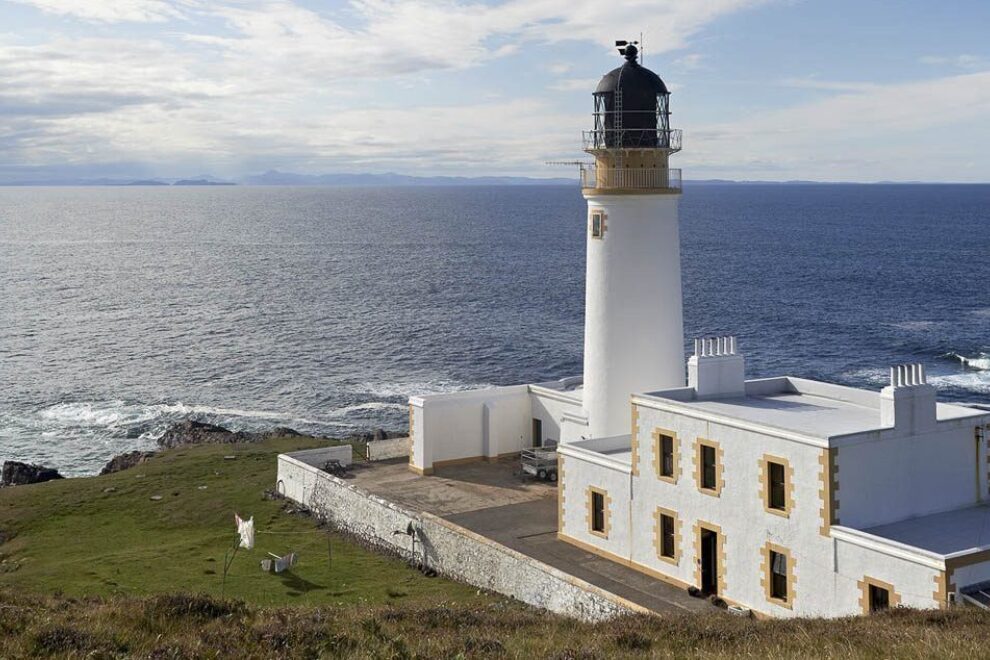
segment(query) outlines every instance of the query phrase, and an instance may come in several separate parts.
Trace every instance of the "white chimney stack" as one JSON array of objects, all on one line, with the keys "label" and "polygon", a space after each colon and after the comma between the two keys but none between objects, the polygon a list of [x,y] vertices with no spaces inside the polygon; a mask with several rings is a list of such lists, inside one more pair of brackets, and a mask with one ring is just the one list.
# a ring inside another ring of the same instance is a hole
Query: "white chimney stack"
[{"label": "white chimney stack", "polygon": [[936,389],[928,384],[923,364],[895,365],[890,368],[890,384],[882,389],[880,395],[881,421],[883,426],[911,432],[917,432],[934,427],[937,421],[936,404]]},{"label": "white chimney stack", "polygon": [[688,386],[695,388],[697,398],[723,398],[745,396],[745,368],[744,357],[737,353],[737,340],[733,335],[732,336],[694,339],[694,354],[688,359]]}]

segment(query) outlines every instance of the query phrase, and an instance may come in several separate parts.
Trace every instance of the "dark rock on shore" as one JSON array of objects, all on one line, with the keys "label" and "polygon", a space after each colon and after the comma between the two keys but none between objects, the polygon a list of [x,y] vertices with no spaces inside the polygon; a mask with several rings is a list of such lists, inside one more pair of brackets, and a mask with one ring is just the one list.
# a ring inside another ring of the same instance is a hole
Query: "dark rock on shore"
[{"label": "dark rock on shore", "polygon": [[390,439],[394,438],[407,437],[409,433],[403,432],[397,432],[389,431],[379,428],[373,431],[358,433],[351,437],[355,440],[366,442]]},{"label": "dark rock on shore", "polygon": [[56,469],[38,465],[34,465],[16,461],[5,461],[0,472],[0,486],[13,486],[40,483],[64,478]]},{"label": "dark rock on shore", "polygon": [[265,432],[261,435],[266,438],[291,437],[303,437],[304,434],[292,428],[279,426]]},{"label": "dark rock on shore", "polygon": [[157,442],[161,449],[170,449],[189,445],[212,444],[227,444],[258,441],[259,435],[239,432],[234,432],[220,426],[192,420],[187,420],[171,425]]},{"label": "dark rock on shore", "polygon": [[131,451],[114,457],[107,463],[101,471],[100,475],[112,474],[135,466],[143,463],[155,456],[157,452],[135,451]]}]

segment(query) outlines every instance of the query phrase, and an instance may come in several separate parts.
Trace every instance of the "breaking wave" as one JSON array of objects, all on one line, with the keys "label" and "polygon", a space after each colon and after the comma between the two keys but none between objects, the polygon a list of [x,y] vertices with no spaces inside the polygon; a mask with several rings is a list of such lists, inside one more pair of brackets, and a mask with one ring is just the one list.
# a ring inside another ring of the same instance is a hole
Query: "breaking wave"
[{"label": "breaking wave", "polygon": [[950,353],[948,356],[959,360],[962,365],[970,369],[981,370],[990,370],[990,354],[984,353],[980,353],[978,357],[968,357],[955,353]]}]

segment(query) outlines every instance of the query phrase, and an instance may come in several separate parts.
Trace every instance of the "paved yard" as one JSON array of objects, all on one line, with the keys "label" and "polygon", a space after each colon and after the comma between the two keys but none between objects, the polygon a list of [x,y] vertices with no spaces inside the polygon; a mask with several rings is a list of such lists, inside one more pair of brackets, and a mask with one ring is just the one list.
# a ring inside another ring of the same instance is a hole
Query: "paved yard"
[{"label": "paved yard", "polygon": [[557,490],[554,485],[537,481],[521,474],[517,459],[485,463],[475,463],[440,469],[434,476],[420,476],[410,471],[405,460],[355,464],[352,474],[353,483],[375,494],[408,508],[435,514],[613,593],[657,612],[712,610],[712,606],[702,599],[692,598],[683,590],[565,543],[556,538]]}]

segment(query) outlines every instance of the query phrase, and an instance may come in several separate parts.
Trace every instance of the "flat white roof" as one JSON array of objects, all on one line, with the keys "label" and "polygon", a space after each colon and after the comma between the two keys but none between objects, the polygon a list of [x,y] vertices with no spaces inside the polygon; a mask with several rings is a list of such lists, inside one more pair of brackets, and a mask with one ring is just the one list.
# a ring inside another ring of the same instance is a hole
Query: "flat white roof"
[{"label": "flat white roof", "polygon": [[919,517],[861,530],[872,535],[942,555],[966,554],[984,549],[990,546],[990,505],[981,504],[970,507]]},{"label": "flat white roof", "polygon": [[879,410],[829,398],[807,394],[796,393],[764,396],[748,396],[738,398],[689,402],[691,407],[702,411],[811,435],[823,437],[853,433],[878,428],[880,424]]},{"label": "flat white roof", "polygon": [[610,437],[589,439],[571,442],[558,446],[574,447],[607,457],[612,460],[623,464],[630,468],[632,464],[631,435],[623,435]]},{"label": "flat white roof", "polygon": [[[772,378],[746,381],[746,396],[716,399],[696,399],[693,388],[681,388],[643,394],[644,398],[665,401],[690,410],[694,410],[706,417],[723,417],[815,437],[826,438],[881,429],[880,392],[791,377]],[[962,406],[938,403],[936,415],[939,421],[985,415],[985,412]]]}]

